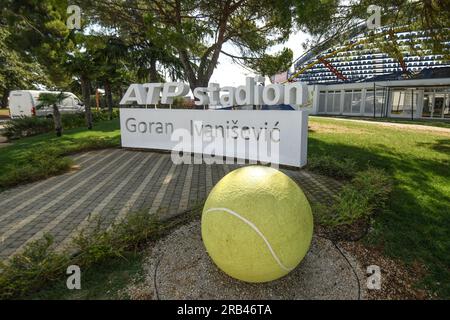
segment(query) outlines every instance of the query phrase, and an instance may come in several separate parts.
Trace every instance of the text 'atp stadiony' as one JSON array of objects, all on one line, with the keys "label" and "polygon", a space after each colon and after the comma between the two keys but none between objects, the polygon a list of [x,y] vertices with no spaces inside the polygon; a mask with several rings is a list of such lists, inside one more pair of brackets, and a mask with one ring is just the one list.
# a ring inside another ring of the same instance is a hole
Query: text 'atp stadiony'
[{"label": "text 'atp stadiony'", "polygon": [[[308,90],[306,85],[298,82],[283,84],[271,84],[264,86],[258,85],[257,78],[246,77],[246,85],[235,87],[226,86],[222,87],[216,83],[210,83],[208,87],[198,87],[193,90],[196,105],[221,105],[225,107],[244,105],[277,105],[281,104],[302,105],[307,102]],[[131,84],[120,102],[121,105],[138,104],[136,105],[172,104],[175,98],[186,96],[189,92],[189,85],[178,82],[169,82],[167,83],[157,83]]]}]

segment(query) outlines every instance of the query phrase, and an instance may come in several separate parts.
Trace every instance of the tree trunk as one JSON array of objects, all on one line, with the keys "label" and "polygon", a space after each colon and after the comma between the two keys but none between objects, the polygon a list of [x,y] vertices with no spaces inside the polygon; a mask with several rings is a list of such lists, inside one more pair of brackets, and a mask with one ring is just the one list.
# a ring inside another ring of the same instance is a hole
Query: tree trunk
[{"label": "tree trunk", "polygon": [[53,104],[53,117],[56,134],[59,138],[62,134],[62,126],[61,115],[58,106],[55,104]]},{"label": "tree trunk", "polygon": [[92,113],[91,108],[90,93],[90,82],[88,78],[86,77],[81,77],[81,81],[82,93],[85,106],[85,110],[86,124],[88,129],[91,130],[92,128]]},{"label": "tree trunk", "polygon": [[8,102],[9,90],[8,89],[4,91],[1,101],[1,106],[2,108],[6,108],[8,104]]},{"label": "tree trunk", "polygon": [[150,61],[149,79],[151,83],[155,83],[158,82],[159,79],[157,70],[156,65],[156,59],[152,57],[151,56]]},{"label": "tree trunk", "polygon": [[112,119],[113,107],[113,102],[112,98],[111,85],[109,81],[107,79],[104,84],[105,89],[106,103],[108,110],[109,117],[110,121]]}]

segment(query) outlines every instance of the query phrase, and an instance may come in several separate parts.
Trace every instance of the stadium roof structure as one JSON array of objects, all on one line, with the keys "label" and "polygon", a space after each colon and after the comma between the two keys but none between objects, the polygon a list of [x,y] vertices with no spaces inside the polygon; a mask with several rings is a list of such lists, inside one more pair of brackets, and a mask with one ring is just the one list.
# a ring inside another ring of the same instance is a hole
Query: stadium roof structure
[{"label": "stadium roof structure", "polygon": [[379,75],[369,78],[364,79],[362,82],[373,82],[384,81],[407,80],[431,79],[450,78],[450,67],[437,67],[435,68],[429,68],[423,69],[419,72],[413,73],[406,75],[400,71],[395,72],[395,73]]},{"label": "stadium roof structure", "polygon": [[[421,47],[420,42],[429,39],[426,31],[411,31],[399,30],[395,32],[396,40],[401,50],[401,58],[395,58],[372,44],[369,32],[359,25],[347,34],[348,39],[339,44],[334,41],[326,41],[296,60],[294,64],[294,71],[289,73],[288,77],[290,81],[299,81],[309,84],[332,84],[374,81],[400,80],[436,77],[449,77],[450,61],[444,59],[444,55],[433,55],[430,50]],[[411,54],[409,49],[412,42],[419,43],[414,45],[420,55]],[[388,30],[378,30],[378,37],[388,37]],[[450,39],[442,43],[450,50]]]}]

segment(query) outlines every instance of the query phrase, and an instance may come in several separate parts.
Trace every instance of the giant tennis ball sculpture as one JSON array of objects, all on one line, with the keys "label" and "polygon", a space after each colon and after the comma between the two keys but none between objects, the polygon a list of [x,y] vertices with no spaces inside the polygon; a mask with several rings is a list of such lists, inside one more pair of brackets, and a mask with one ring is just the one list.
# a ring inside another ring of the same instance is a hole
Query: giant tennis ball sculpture
[{"label": "giant tennis ball sculpture", "polygon": [[207,199],[203,210],[201,224],[203,242],[209,255],[219,268],[232,277],[247,282],[268,282],[284,276],[294,269],[304,257],[307,252],[311,242],[313,230],[313,219],[310,205],[303,192],[294,181],[281,172],[272,168],[260,166],[249,166],[232,171],[219,181],[212,190]]}]

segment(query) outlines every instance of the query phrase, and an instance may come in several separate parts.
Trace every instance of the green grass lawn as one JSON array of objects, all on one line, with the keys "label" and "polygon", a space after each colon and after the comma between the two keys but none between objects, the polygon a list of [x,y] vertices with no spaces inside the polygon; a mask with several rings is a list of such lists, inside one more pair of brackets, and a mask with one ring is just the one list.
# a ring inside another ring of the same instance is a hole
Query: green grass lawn
[{"label": "green grass lawn", "polygon": [[81,151],[116,146],[120,145],[120,140],[119,119],[101,122],[95,124],[93,130],[88,130],[84,128],[69,130],[64,132],[63,136],[59,138],[53,133],[42,134],[37,136],[15,140],[12,145],[0,149],[0,191],[5,188],[13,186],[17,184],[41,179],[67,171],[73,163],[65,155]]},{"label": "green grass lawn", "polygon": [[368,240],[372,244],[382,246],[386,254],[400,259],[409,264],[417,262],[422,263],[428,271],[423,283],[444,298],[450,298],[450,134],[446,133],[395,128],[327,118],[310,117],[309,155],[330,155],[337,158],[349,158],[355,160],[361,170],[369,165],[384,169],[392,176],[395,185],[389,207],[381,214],[376,217],[376,222]]},{"label": "green grass lawn", "polygon": [[[441,298],[450,298],[450,135],[446,132],[436,132],[424,130],[414,130],[319,117],[310,117],[309,156],[329,155],[339,159],[349,158],[357,162],[358,169],[364,170],[369,166],[385,169],[394,181],[394,190],[388,207],[376,217],[374,227],[366,241],[368,244],[382,247],[387,255],[397,258],[411,265],[418,262],[426,268],[427,275],[420,283],[437,292]],[[39,164],[38,171],[34,176],[27,171],[24,177],[31,179],[41,179],[68,169],[61,155],[85,149],[120,145],[119,123],[117,119],[97,124],[93,130],[78,129],[65,132],[63,138],[56,138],[52,133],[18,140],[11,146],[4,148],[0,151],[0,182],[8,178],[8,168],[20,171],[20,167],[33,168],[27,163],[33,160],[33,154],[49,153],[58,155],[64,165],[57,170],[48,170],[48,159]],[[99,297],[99,290],[81,292],[82,297]],[[18,182],[28,181],[12,175]]]}]

